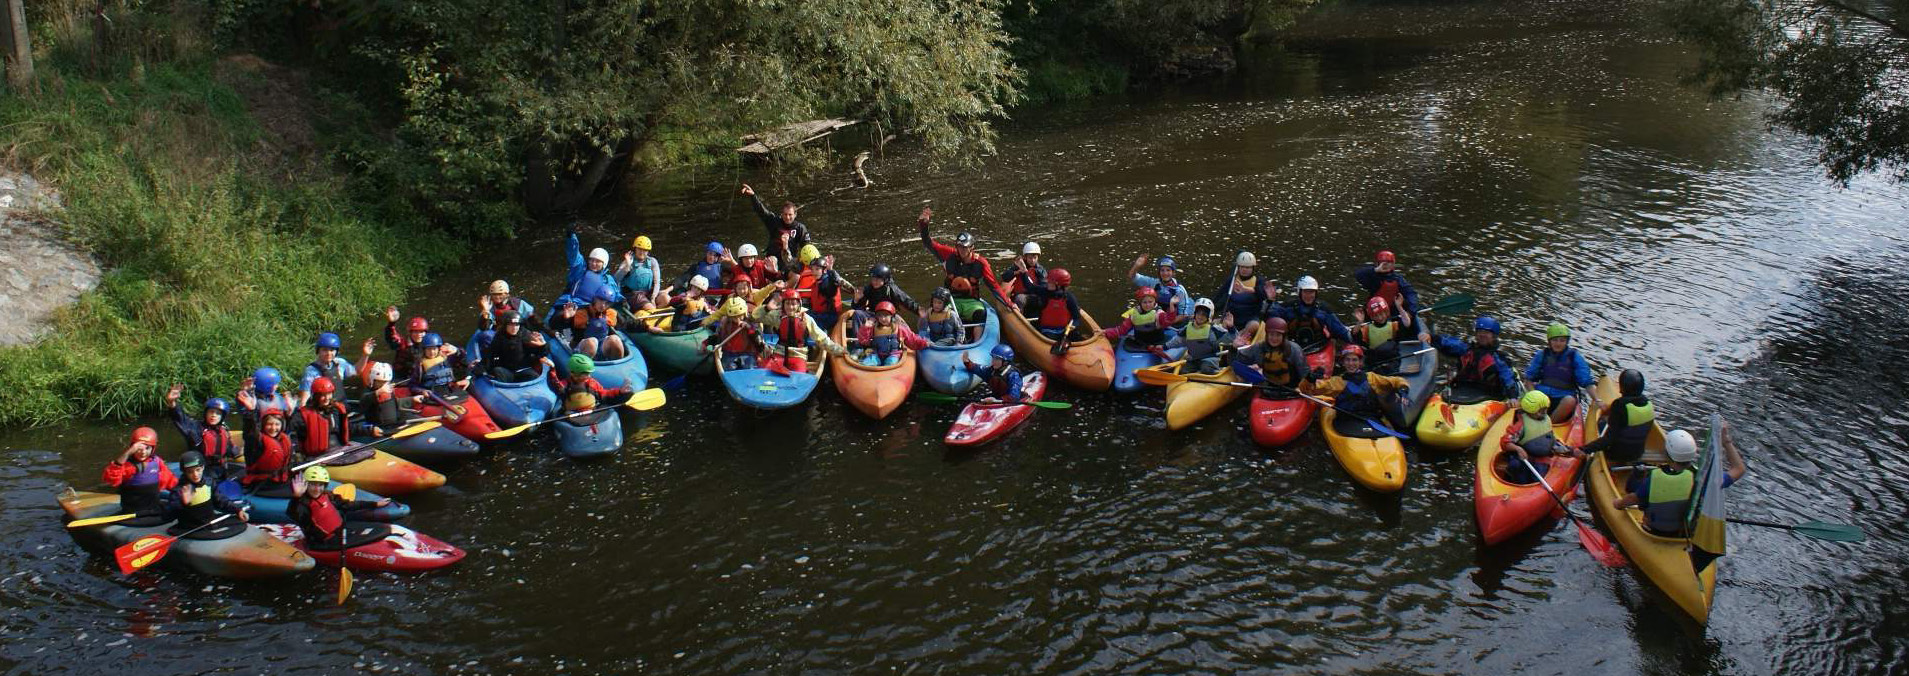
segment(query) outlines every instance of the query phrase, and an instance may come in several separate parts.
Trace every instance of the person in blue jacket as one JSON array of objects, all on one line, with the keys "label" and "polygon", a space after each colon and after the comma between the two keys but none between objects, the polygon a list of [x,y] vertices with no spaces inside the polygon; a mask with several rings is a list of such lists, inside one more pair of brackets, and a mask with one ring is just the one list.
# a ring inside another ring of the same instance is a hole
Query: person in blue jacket
[{"label": "person in blue jacket", "polygon": [[1375,256],[1374,263],[1356,269],[1353,274],[1355,279],[1365,291],[1368,299],[1372,297],[1384,297],[1403,327],[1417,331],[1420,305],[1417,293],[1406,279],[1396,269],[1396,255],[1390,250],[1380,250]]},{"label": "person in blue jacket", "polygon": [[1129,272],[1129,277],[1134,286],[1140,288],[1154,288],[1160,306],[1171,308],[1176,316],[1184,320],[1190,319],[1193,313],[1195,301],[1190,292],[1177,279],[1178,268],[1174,259],[1169,256],[1161,256],[1156,264],[1157,277],[1143,274],[1139,271],[1148,262],[1148,256],[1144,254],[1136,258]]},{"label": "person in blue jacket", "polygon": [[1596,382],[1588,363],[1576,349],[1569,346],[1570,331],[1563,323],[1553,322],[1546,329],[1548,347],[1537,355],[1524,371],[1524,378],[1552,399],[1552,422],[1561,424],[1571,419],[1578,403],[1577,389],[1592,387]]},{"label": "person in blue jacket", "polygon": [[1283,303],[1269,304],[1267,316],[1281,318],[1287,323],[1289,339],[1308,349],[1324,343],[1329,339],[1338,341],[1341,345],[1352,344],[1352,339],[1346,326],[1318,299],[1320,283],[1312,276],[1302,276],[1296,281],[1297,299]]},{"label": "person in blue jacket", "polygon": [[1480,316],[1475,320],[1473,341],[1468,344],[1457,337],[1438,335],[1433,337],[1432,345],[1445,356],[1458,358],[1458,367],[1449,384],[1477,389],[1496,399],[1509,399],[1519,396],[1517,380],[1515,373],[1499,350],[1498,336],[1502,327],[1494,317]]},{"label": "person in blue jacket", "polygon": [[581,253],[577,225],[574,221],[569,224],[566,242],[566,257],[568,268],[564,294],[581,298],[596,298],[598,288],[606,288],[614,292],[618,289],[618,282],[608,267],[609,253],[601,247],[592,249],[587,257]]},{"label": "person in blue jacket", "polygon": [[299,397],[301,405],[310,398],[311,383],[320,377],[332,380],[335,391],[341,391],[347,380],[358,376],[355,366],[338,355],[341,345],[340,337],[336,333],[327,332],[319,334],[314,343],[315,359],[305,367],[300,383],[300,393]]},{"label": "person in blue jacket", "polygon": [[676,289],[688,287],[690,281],[700,276],[705,280],[705,286],[718,289],[728,289],[729,285],[725,278],[725,264],[723,260],[727,251],[723,244],[717,241],[712,241],[706,244],[703,258],[692,265],[663,289],[663,295],[658,298],[667,298],[674,294]]},{"label": "person in blue jacket", "polygon": [[1023,385],[1023,375],[1012,365],[1016,354],[1010,345],[1000,344],[991,349],[991,362],[986,366],[975,364],[964,352],[963,357],[964,369],[969,373],[981,378],[989,387],[993,399],[1003,403],[1019,403],[1024,400]]}]

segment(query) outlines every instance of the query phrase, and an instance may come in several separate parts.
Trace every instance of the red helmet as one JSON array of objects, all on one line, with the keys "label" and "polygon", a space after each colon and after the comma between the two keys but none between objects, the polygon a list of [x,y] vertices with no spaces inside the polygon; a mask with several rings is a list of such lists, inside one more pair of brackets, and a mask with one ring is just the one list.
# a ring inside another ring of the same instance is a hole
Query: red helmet
[{"label": "red helmet", "polygon": [[780,296],[782,300],[800,300],[800,293],[794,289],[785,289]]},{"label": "red helmet", "polygon": [[158,436],[155,430],[150,427],[139,427],[134,430],[131,436],[132,443],[142,443],[151,446],[156,446],[158,442]]},{"label": "red helmet", "polygon": [[881,301],[875,305],[874,310],[875,312],[880,313],[895,314],[897,310],[896,306],[891,301]]},{"label": "red helmet", "polygon": [[1380,317],[1389,315],[1389,304],[1383,296],[1374,296],[1368,300],[1365,307],[1366,313],[1368,319],[1375,320]]},{"label": "red helmet", "polygon": [[1288,327],[1286,320],[1278,317],[1271,317],[1264,321],[1264,327],[1266,332],[1277,332],[1283,334],[1287,331]]},{"label": "red helmet", "polygon": [[1135,293],[1136,300],[1158,296],[1156,290],[1150,287],[1140,287]]},{"label": "red helmet", "polygon": [[1355,345],[1348,345],[1339,351],[1339,356],[1342,357],[1350,355],[1354,355],[1362,357],[1364,356],[1364,350],[1361,346]]},{"label": "red helmet", "polygon": [[261,419],[275,417],[279,418],[283,420],[285,416],[285,412],[281,409],[276,407],[271,407],[263,411]]},{"label": "red helmet", "polygon": [[1396,263],[1396,255],[1391,250],[1380,250],[1375,255],[1374,262],[1387,263]]},{"label": "red helmet", "polygon": [[423,317],[412,317],[409,322],[409,332],[429,331],[429,321]]},{"label": "red helmet", "polygon": [[1048,271],[1047,279],[1062,287],[1070,286],[1071,282],[1071,274],[1066,270],[1062,268],[1056,268]]},{"label": "red helmet", "polygon": [[313,394],[329,394],[336,392],[336,386],[334,382],[328,378],[321,377],[314,379],[310,386],[310,392]]}]

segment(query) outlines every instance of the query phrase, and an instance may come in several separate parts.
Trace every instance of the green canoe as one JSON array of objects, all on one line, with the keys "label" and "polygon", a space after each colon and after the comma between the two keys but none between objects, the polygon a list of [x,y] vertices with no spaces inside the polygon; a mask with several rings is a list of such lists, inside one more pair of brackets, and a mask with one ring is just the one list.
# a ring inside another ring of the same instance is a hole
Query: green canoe
[{"label": "green canoe", "polygon": [[702,361],[705,354],[701,344],[710,337],[711,329],[704,327],[688,331],[660,332],[648,331],[628,333],[630,339],[643,354],[651,365],[676,373],[684,373],[701,362],[701,367],[694,372],[700,374],[714,374],[714,360]]}]

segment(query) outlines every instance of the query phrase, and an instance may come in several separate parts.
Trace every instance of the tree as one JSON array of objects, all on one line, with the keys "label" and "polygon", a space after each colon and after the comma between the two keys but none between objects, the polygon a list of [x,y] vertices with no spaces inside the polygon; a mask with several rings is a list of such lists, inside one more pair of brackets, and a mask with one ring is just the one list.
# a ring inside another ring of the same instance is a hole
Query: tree
[{"label": "tree", "polygon": [[25,11],[21,0],[6,0],[5,7],[0,9],[0,40],[4,44],[7,78],[10,87],[18,94],[26,94],[30,89],[34,71],[32,52]]},{"label": "tree", "polygon": [[1855,4],[1841,0],[1671,0],[1670,22],[1676,33],[1701,47],[1702,57],[1694,78],[1720,97],[1764,89],[1778,96],[1778,107],[1769,115],[1774,123],[1820,141],[1818,160],[1832,180],[1845,183],[1857,175],[1878,170],[1889,171],[1897,181],[1909,178],[1909,79],[1909,26],[1903,22],[1909,6],[1899,1]]}]

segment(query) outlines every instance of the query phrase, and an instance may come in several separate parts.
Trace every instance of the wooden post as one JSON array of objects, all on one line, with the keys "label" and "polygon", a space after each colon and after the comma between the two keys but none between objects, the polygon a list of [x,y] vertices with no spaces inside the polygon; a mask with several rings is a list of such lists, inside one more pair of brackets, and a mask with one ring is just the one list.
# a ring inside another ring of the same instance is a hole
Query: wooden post
[{"label": "wooden post", "polygon": [[6,69],[6,77],[11,88],[15,91],[23,94],[29,91],[33,77],[32,52],[23,4],[23,0],[7,0],[4,15],[4,38]]}]

